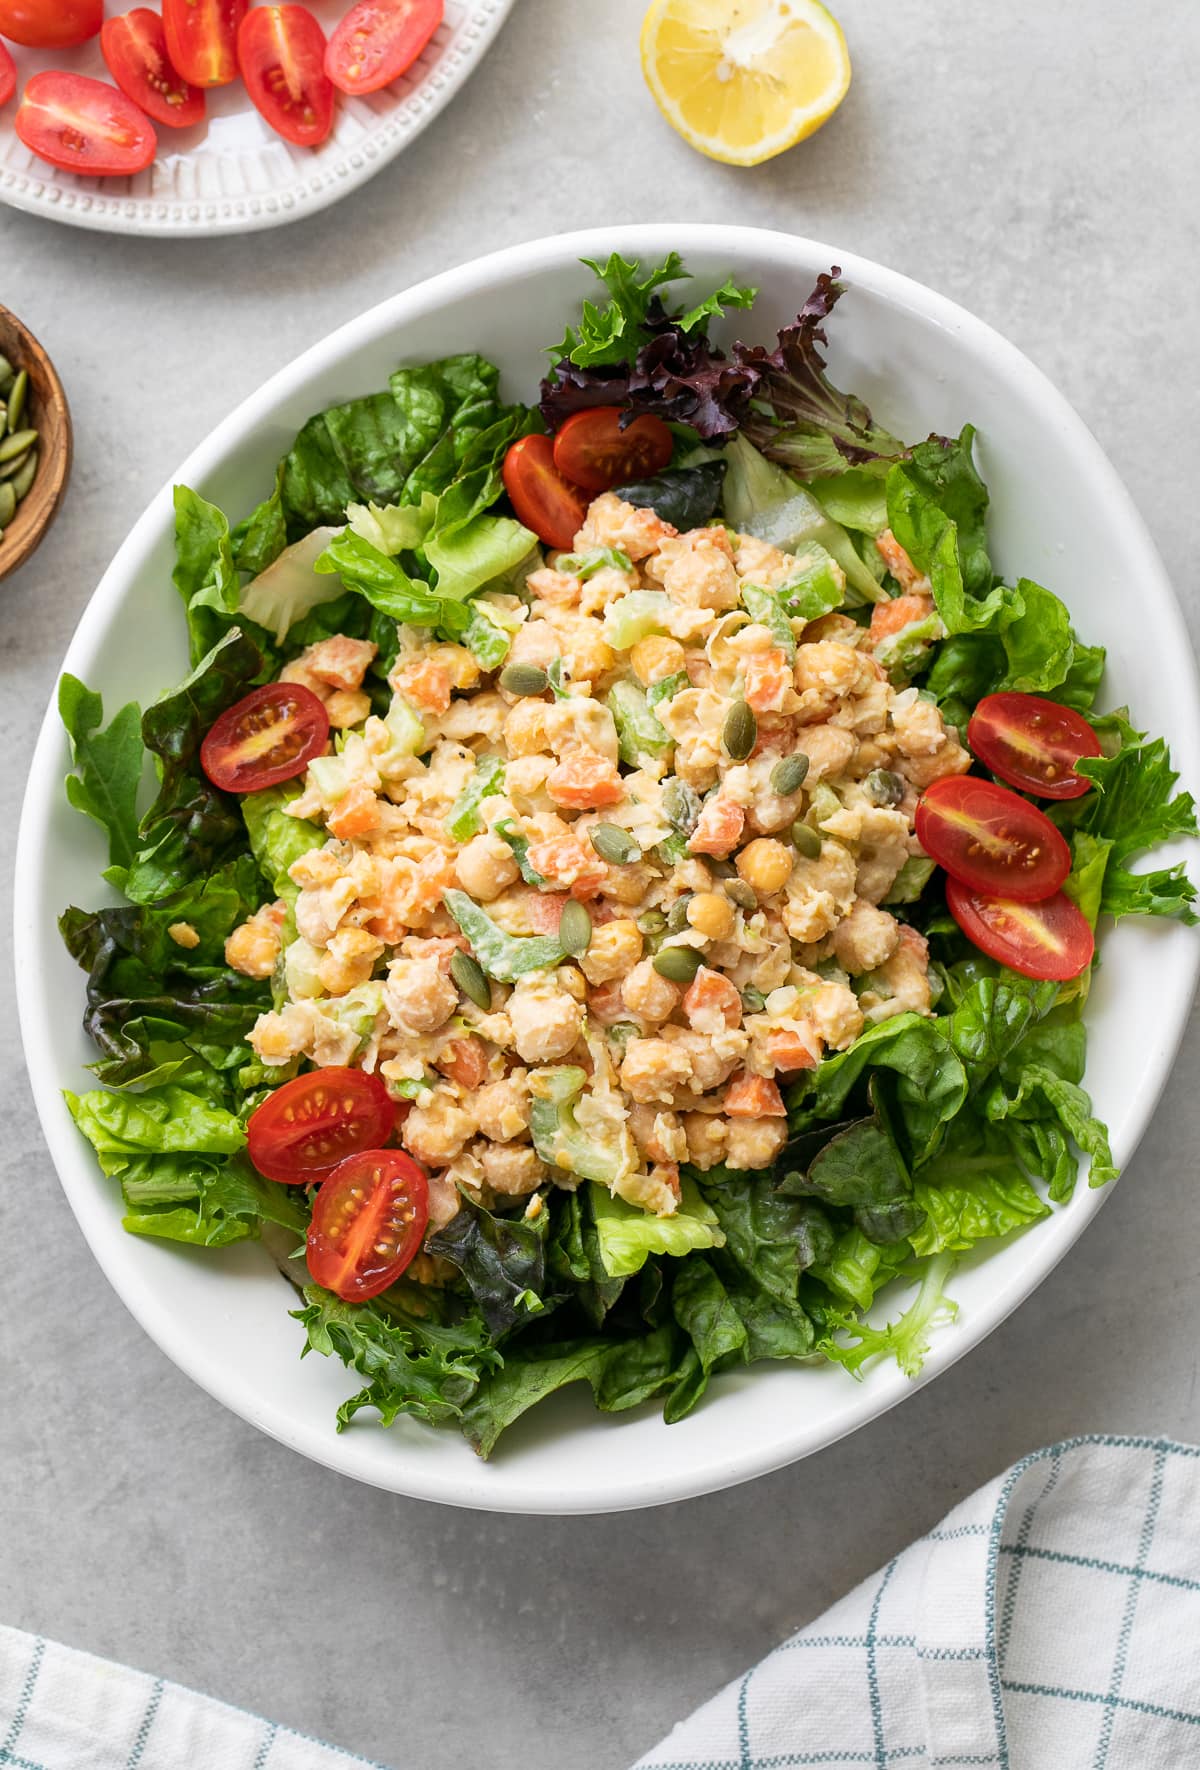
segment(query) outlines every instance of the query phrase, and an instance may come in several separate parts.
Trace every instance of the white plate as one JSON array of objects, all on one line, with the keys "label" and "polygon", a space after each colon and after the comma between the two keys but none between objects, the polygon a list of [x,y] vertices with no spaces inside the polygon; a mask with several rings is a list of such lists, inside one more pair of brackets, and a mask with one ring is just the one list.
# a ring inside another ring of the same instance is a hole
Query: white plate
[{"label": "white plate", "polygon": [[[1200,784],[1200,709],[1188,635],[1152,543],[1128,496],[1089,432],[1038,370],[992,330],[943,298],[870,262],[786,235],[739,228],[658,225],[597,230],[511,248],[408,290],[342,328],[269,382],[204,441],[176,475],[238,517],[269,484],[276,460],[311,411],[380,386],[397,362],[477,349],[500,363],[510,394],[532,395],[550,341],[592,286],[576,259],[617,250],[652,261],[677,248],[705,287],[732,271],[763,288],[754,314],[737,328],[758,341],[793,315],[821,270],[840,263],[849,289],[830,328],[834,380],[862,394],[889,429],[909,437],[978,425],[980,465],[992,493],[992,542],[999,568],[1044,580],[1064,596],[1085,636],[1111,648],[1107,704],[1126,702],[1169,738],[1186,784]],[[651,1505],[727,1486],[814,1452],[888,1408],[914,1389],[895,1367],[877,1366],[858,1384],[839,1368],[763,1365],[719,1379],[695,1414],[667,1428],[652,1405],[617,1418],[598,1416],[578,1390],[555,1397],[510,1431],[490,1465],[480,1464],[460,1437],[402,1420],[387,1433],[365,1422],[338,1437],[333,1409],[359,1385],[337,1362],[298,1357],[302,1335],[288,1315],[291,1294],[257,1245],[210,1253],[140,1240],[121,1231],[119,1200],[67,1115],[59,1089],[84,1087],[91,1050],[78,1025],[84,982],[60,943],[54,919],[68,901],[90,906],[103,899],[101,835],[65,803],[67,747],[52,709],[38,741],[22,820],[17,866],[16,949],[23,1034],[39,1112],[61,1181],[97,1259],[139,1322],[177,1364],[232,1410],[314,1459],[380,1487],[443,1502],[506,1511],[597,1511]],[[1090,1007],[1088,1082],[1121,1162],[1128,1161],[1167,1077],[1193,993],[1200,941],[1191,929],[1129,920],[1107,933]],[[169,484],[148,507],[102,580],[74,636],[65,667],[103,691],[110,712],[131,696],[147,701],[186,670],[184,627],[171,584],[172,516]],[[938,1331],[921,1382],[936,1376],[987,1334],[1046,1276],[1094,1215],[1104,1196],[1081,1185],[1070,1205],[954,1276],[959,1321]],[[1133,610],[1141,642],[1129,643]]]},{"label": "white plate", "polygon": [[[132,178],[85,178],[54,168],[34,155],[18,140],[13,127],[15,101],[0,114],[0,202],[68,224],[109,232],[163,237],[202,236],[259,231],[313,214],[365,182],[407,146],[453,97],[488,49],[515,0],[446,0],[444,21],[410,72],[390,86],[364,98],[339,97],[334,130],[318,150],[295,146],[274,133],[255,110],[241,82],[209,91],[206,122],[182,131],[156,126],[160,150],[152,166]],[[111,82],[96,38],[72,51],[37,51],[10,44],[21,82],[42,68],[61,67]],[[348,9],[351,0],[307,0],[328,35]],[[128,10],[130,0],[107,4],[108,17]]]}]

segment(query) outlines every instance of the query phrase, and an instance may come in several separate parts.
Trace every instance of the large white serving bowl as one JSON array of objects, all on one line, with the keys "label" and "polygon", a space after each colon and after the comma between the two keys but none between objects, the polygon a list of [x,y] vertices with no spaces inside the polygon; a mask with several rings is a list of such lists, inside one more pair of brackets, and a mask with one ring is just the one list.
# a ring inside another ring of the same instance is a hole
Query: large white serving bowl
[{"label": "large white serving bowl", "polygon": [[[509,394],[532,398],[551,341],[593,285],[578,259],[620,252],[652,261],[677,248],[704,288],[733,271],[763,290],[752,316],[738,315],[739,330],[758,341],[793,316],[819,272],[837,263],[849,288],[831,326],[831,372],[839,385],[859,391],[890,430],[912,437],[977,425],[980,466],[992,492],[992,546],[1000,570],[1043,580],[1065,598],[1083,634],[1110,647],[1105,704],[1128,703],[1169,740],[1186,784],[1200,783],[1200,719],[1189,637],[1155,549],[1131,501],[1089,431],[1040,372],[1013,346],[953,303],[868,260],[781,233],[727,227],[653,224],[582,232],[514,247],[418,285],[339,329],[266,384],[208,437],[174,475],[239,517],[269,486],[275,463],[312,411],[381,386],[395,365],[468,349],[498,361]],[[859,1384],[838,1368],[763,1365],[719,1379],[694,1415],[667,1428],[652,1405],[613,1419],[593,1412],[585,1388],[562,1393],[518,1424],[484,1465],[458,1436],[404,1421],[383,1432],[366,1415],[339,1437],[333,1411],[359,1384],[337,1362],[299,1355],[303,1334],[288,1314],[294,1296],[259,1246],[200,1252],[125,1235],[118,1197],[69,1119],[59,1091],[85,1087],[91,1050],[79,1027],[84,981],[61,945],[55,923],[62,906],[103,900],[101,835],[65,803],[66,744],[51,708],[34,759],[18,842],[16,928],[18,991],[26,1051],[42,1123],[65,1192],[101,1267],[142,1326],[187,1374],[241,1416],[312,1459],[384,1489],[461,1506],[539,1514],[643,1507],[723,1488],[813,1453],[893,1406],[915,1387],[892,1366],[873,1368]],[[1160,1094],[1180,1038],[1197,974],[1198,936],[1184,927],[1127,921],[1103,937],[1104,962],[1090,999],[1087,1085],[1110,1128],[1118,1162],[1128,1161]],[[102,692],[110,711],[132,696],[146,703],[186,670],[183,620],[171,583],[173,507],[168,483],[144,513],[94,592],[64,666]],[[1082,1185],[1067,1208],[954,1275],[957,1321],[938,1330],[920,1382],[928,1382],[992,1331],[1050,1272],[1098,1210],[1103,1195]]]}]

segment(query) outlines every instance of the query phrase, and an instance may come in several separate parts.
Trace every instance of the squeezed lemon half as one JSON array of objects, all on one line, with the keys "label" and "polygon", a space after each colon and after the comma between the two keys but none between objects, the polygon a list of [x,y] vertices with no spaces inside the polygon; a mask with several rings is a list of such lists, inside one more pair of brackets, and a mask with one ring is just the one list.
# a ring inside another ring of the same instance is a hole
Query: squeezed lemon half
[{"label": "squeezed lemon half", "polygon": [[640,36],[643,73],[664,118],[697,150],[726,164],[753,165],[775,156],[816,131],[834,112],[848,89],[852,70],[842,29],[819,0],[651,0]]}]

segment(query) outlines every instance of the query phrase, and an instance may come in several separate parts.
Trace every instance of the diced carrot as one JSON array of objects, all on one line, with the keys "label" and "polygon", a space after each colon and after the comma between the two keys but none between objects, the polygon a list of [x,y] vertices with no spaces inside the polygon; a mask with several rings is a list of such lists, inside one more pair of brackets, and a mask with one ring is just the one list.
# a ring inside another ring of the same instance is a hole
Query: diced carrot
[{"label": "diced carrot", "polygon": [[564,907],[569,900],[567,893],[544,893],[532,888],[526,896],[526,906],[529,922],[535,934],[557,934]]},{"label": "diced carrot", "polygon": [[398,690],[412,703],[434,713],[443,713],[450,707],[452,682],[449,670],[434,659],[417,657],[404,664],[396,674],[395,680]]},{"label": "diced carrot", "polygon": [[876,539],[875,545],[888,570],[901,586],[902,592],[923,591],[928,587],[928,581],[918,569],[905,549],[899,542],[890,528],[883,531]]},{"label": "diced carrot", "polygon": [[764,1077],[742,1071],[729,1085],[723,1103],[723,1112],[732,1117],[760,1118],[765,1117],[786,1117],[786,1111],[779,1088],[774,1082]]},{"label": "diced carrot", "polygon": [[569,889],[572,895],[582,898],[593,896],[607,879],[607,868],[590,847],[585,847],[578,837],[570,834],[530,844],[527,859],[531,867],[551,884]]},{"label": "diced carrot", "polygon": [[708,801],[702,811],[688,845],[690,853],[725,857],[736,847],[742,835],[745,822],[745,810],[740,806],[719,796]]},{"label": "diced carrot", "polygon": [[812,1047],[794,1030],[781,1028],[772,1031],[765,1042],[768,1057],[776,1071],[788,1072],[815,1067],[820,1058]]},{"label": "diced carrot", "polygon": [[378,828],[380,820],[379,804],[374,793],[360,783],[350,788],[326,817],[326,827],[331,834],[341,839],[365,836]]},{"label": "diced carrot", "polygon": [[465,1089],[473,1090],[481,1087],[487,1072],[487,1060],[485,1048],[482,1041],[474,1036],[451,1040],[443,1049],[434,1066]]},{"label": "diced carrot", "polygon": [[880,641],[897,633],[912,623],[926,619],[933,609],[932,596],[922,593],[908,593],[874,605],[869,632],[869,638],[872,645],[877,645]]},{"label": "diced carrot", "polygon": [[590,990],[587,1004],[590,1017],[602,1025],[609,1026],[630,1018],[622,998],[622,980],[616,978]]},{"label": "diced carrot", "polygon": [[616,805],[625,797],[624,785],[615,765],[599,755],[581,752],[567,757],[552,771],[546,783],[546,790],[552,802],[565,808],[584,810]]},{"label": "diced carrot", "polygon": [[746,703],[757,713],[782,710],[785,693],[794,687],[792,669],[782,648],[773,648],[767,651],[750,655],[745,661],[744,674]]},{"label": "diced carrot", "polygon": [[740,1025],[742,1008],[740,995],[731,981],[722,974],[702,965],[685,993],[682,1002],[683,1011],[693,1029],[702,1032],[717,1029],[711,1026],[714,1015],[720,1015],[728,1028]]},{"label": "diced carrot", "polygon": [[353,691],[360,688],[367,668],[376,655],[377,649],[375,643],[337,634],[315,644],[303,654],[299,662],[331,688],[342,691]]}]

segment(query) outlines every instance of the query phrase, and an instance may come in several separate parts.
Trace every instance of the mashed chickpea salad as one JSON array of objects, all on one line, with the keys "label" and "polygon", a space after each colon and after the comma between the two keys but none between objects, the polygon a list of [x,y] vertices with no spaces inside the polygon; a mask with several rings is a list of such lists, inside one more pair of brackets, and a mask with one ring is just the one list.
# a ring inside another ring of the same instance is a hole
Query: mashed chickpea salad
[{"label": "mashed chickpea salad", "polygon": [[[338,1412],[458,1427],[485,1457],[510,1423],[562,1385],[584,1381],[606,1413],[658,1399],[669,1422],[687,1415],[719,1372],[764,1358],[919,1368],[959,1253],[1025,1230],[1068,1202],[1082,1160],[1096,1186],[1115,1174],[1105,1130],[1081,1084],[1096,924],[1134,912],[1196,920],[1182,868],[1131,869],[1130,858],[1196,825],[1163,743],[1095,704],[1105,664],[1049,588],[993,571],[972,431],[905,444],[827,377],[824,324],[844,290],[827,274],[773,346],[718,348],[709,326],[756,295],[732,281],[701,297],[676,256],[652,268],[613,257],[550,360],[537,406],[503,401],[496,368],[475,354],[396,369],[387,388],[311,417],[257,507],[235,525],[193,490],[176,488],[177,588],[193,664],[180,686],[106,720],[99,696],[68,675],[59,693],[73,758],[69,800],[105,827],[119,907],[66,910],[61,933],[83,969],[97,1087],[67,1099],[136,1233],[214,1248],[260,1236],[298,1289],[298,1342],[353,1368],[363,1385]],[[157,775],[153,802],[141,803],[147,751]]]}]

